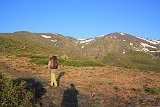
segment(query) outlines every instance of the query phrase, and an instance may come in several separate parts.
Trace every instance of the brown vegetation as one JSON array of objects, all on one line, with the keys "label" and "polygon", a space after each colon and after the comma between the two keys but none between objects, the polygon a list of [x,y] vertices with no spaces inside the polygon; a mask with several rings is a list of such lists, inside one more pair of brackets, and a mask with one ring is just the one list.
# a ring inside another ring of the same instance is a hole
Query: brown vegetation
[{"label": "brown vegetation", "polygon": [[95,107],[118,106],[144,106],[160,106],[160,73],[151,72],[144,72],[137,70],[128,69],[117,67],[108,66],[104,67],[66,67],[68,66],[61,67],[57,73],[57,78],[59,82],[59,88],[49,88],[50,77],[49,70],[44,66],[38,66],[33,64],[27,63],[29,62],[25,61],[30,59],[24,59],[22,58],[18,59],[2,57],[0,59],[0,72],[3,73],[6,77],[15,79],[18,78],[34,78],[42,83],[46,91],[46,92],[42,97],[41,102],[43,106],[49,106],[53,105],[56,106],[60,106],[65,93],[63,92],[68,92],[70,84],[74,84],[75,88],[78,90],[79,94],[77,92],[77,98],[79,106],[84,107]]}]

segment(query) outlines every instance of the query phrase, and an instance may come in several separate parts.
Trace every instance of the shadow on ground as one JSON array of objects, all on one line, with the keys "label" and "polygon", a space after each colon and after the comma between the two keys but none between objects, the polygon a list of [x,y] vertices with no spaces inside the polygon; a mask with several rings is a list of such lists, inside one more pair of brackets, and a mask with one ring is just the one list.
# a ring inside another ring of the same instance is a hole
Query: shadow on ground
[{"label": "shadow on ground", "polygon": [[56,80],[59,87],[61,77],[64,76],[65,72],[60,72]]},{"label": "shadow on ground", "polygon": [[61,105],[61,107],[78,107],[78,101],[77,96],[79,93],[79,92],[76,88],[74,84],[70,84],[70,88],[68,88],[64,91],[62,100]]}]

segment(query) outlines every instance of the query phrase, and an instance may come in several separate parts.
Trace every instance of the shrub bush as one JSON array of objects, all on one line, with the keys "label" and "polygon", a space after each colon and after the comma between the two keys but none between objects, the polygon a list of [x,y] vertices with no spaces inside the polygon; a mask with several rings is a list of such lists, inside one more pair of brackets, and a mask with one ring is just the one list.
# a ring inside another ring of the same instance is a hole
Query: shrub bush
[{"label": "shrub bush", "polygon": [[0,107],[27,107],[25,106],[30,107],[34,106],[33,105],[33,96],[32,92],[26,89],[27,87],[26,88],[26,83],[24,81],[14,82],[11,80],[4,78],[0,73]]},{"label": "shrub bush", "polygon": [[160,95],[160,90],[159,92],[158,88],[154,87],[150,88],[149,89],[149,93],[158,95],[159,93]]}]

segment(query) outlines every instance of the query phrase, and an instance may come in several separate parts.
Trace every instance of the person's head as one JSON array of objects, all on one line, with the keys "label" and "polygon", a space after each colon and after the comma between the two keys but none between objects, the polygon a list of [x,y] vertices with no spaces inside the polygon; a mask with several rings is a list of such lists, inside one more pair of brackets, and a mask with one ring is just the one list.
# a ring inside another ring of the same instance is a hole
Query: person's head
[{"label": "person's head", "polygon": [[57,60],[57,56],[53,55],[52,58],[52,59]]},{"label": "person's head", "polygon": [[70,84],[70,87],[73,88],[76,86],[74,84]]}]

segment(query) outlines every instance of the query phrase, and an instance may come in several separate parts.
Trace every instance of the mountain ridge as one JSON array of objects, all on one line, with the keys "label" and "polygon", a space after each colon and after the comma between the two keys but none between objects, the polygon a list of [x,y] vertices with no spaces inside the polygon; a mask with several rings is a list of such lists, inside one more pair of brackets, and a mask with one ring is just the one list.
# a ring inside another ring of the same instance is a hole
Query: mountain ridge
[{"label": "mountain ridge", "polygon": [[[24,35],[31,36],[32,34],[32,38],[35,35],[39,37],[38,39],[44,40],[46,39],[50,45],[54,45],[55,48],[62,48],[62,53],[64,54],[68,53],[69,54],[73,52],[72,50],[77,51],[79,51],[79,54],[83,56],[90,56],[86,54],[88,54],[91,52],[95,53],[98,55],[97,51],[102,51],[100,52],[105,54],[101,56],[103,56],[108,52],[114,51],[118,51],[124,54],[129,50],[146,52],[151,53],[156,53],[160,51],[160,41],[158,40],[154,40],[136,36],[131,35],[126,33],[118,32],[111,33],[92,38],[81,39],[68,36],[66,36],[56,33],[34,33],[26,31],[16,31],[18,32],[10,33],[1,33],[1,35],[18,35],[16,36]],[[76,55],[75,51],[72,55]],[[95,57],[97,58],[98,57],[94,55],[94,57]]]}]

